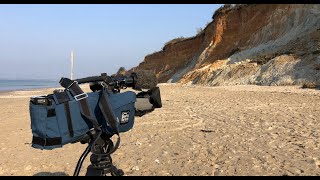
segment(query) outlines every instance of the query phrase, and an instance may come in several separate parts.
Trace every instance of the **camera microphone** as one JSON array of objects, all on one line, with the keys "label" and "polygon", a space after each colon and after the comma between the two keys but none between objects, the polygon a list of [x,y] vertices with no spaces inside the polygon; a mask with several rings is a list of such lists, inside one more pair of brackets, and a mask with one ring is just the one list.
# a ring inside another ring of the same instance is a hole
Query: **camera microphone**
[{"label": "camera microphone", "polygon": [[134,71],[131,75],[132,76],[135,82],[135,88],[133,88],[139,90],[144,89],[151,89],[157,86],[158,81],[157,80],[156,75],[153,71],[149,70],[136,70],[138,71]]}]

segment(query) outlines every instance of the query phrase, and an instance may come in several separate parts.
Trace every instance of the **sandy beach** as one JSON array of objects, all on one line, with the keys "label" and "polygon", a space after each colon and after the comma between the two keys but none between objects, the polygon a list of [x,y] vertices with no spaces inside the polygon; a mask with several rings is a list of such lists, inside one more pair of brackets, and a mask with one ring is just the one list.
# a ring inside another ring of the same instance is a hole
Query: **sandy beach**
[{"label": "sandy beach", "polygon": [[[134,128],[127,132],[121,134],[121,144],[119,149],[112,155],[114,164],[123,170],[127,176],[151,176],[155,175],[164,176],[170,176],[203,175],[208,176],[231,175],[269,175],[286,176],[307,175],[320,176],[320,91],[312,89],[302,89],[296,86],[284,87],[241,86],[210,87],[190,86],[175,84],[159,84],[161,91],[163,108],[157,109],[152,113],[136,118]],[[29,97],[35,95],[44,95],[51,93],[53,89],[39,89],[38,90],[7,92],[0,92],[0,175],[24,175],[28,176],[39,175],[55,175],[72,176],[77,160],[87,146],[79,143],[66,145],[61,148],[50,150],[39,150],[31,147],[32,132],[30,128],[29,105]],[[82,168],[80,175],[84,175],[89,162],[89,155]]]}]

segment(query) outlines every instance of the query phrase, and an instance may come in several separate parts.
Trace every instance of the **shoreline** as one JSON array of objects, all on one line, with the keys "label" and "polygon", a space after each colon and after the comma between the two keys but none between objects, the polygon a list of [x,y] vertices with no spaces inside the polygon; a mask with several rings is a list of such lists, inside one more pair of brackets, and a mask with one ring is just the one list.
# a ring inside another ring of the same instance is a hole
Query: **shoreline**
[{"label": "shoreline", "polygon": [[20,89],[6,90],[0,90],[0,95],[4,93],[10,93],[18,91],[40,91],[49,89],[60,88],[58,87],[44,87],[42,88],[32,88],[22,89],[18,88]]},{"label": "shoreline", "polygon": [[[54,93],[53,92],[53,90],[58,89],[64,89],[64,88],[60,86],[58,87],[50,87],[36,88],[18,89],[14,90],[10,90],[0,91],[0,99],[12,97],[17,98],[24,98],[28,96],[40,95],[35,93],[41,93],[41,95],[46,95]],[[88,89],[86,85],[84,84],[79,86],[85,91],[89,90]]]},{"label": "shoreline", "polygon": [[0,93],[6,93],[16,91],[31,91],[37,89],[55,88],[60,86],[61,85],[57,82],[59,81],[45,80],[35,80],[31,79],[29,80],[25,79],[10,80],[4,79],[0,79]]}]

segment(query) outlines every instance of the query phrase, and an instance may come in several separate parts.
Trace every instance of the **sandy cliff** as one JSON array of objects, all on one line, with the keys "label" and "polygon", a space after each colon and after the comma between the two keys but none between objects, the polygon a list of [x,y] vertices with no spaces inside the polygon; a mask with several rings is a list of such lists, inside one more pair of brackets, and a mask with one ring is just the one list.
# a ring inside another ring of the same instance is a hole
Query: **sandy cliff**
[{"label": "sandy cliff", "polygon": [[213,15],[212,20],[204,29],[203,31],[194,37],[182,39],[175,39],[165,45],[161,51],[146,56],[143,62],[133,69],[145,69],[152,70],[156,73],[159,82],[176,82],[207,85],[227,85],[248,84],[271,85],[300,85],[307,82],[311,83],[320,84],[320,36],[320,5],[306,4],[252,4],[248,5],[226,5],[217,10]]}]

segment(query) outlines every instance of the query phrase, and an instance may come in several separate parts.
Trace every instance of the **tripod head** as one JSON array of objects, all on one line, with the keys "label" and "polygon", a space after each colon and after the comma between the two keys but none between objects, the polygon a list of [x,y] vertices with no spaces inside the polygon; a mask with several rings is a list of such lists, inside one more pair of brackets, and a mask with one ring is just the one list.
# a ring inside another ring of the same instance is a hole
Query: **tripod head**
[{"label": "tripod head", "polygon": [[[97,136],[95,131],[90,132],[90,139],[88,139],[88,135],[81,143],[88,143],[88,146],[84,152],[79,159],[73,175],[78,177],[83,162],[84,160],[91,150],[92,155],[91,153],[90,160],[91,164],[87,167],[86,176],[106,176],[109,174],[112,176],[123,176],[124,172],[120,169],[116,168],[112,163],[112,159],[110,154],[114,146],[113,141],[112,143],[111,137],[104,133],[102,133],[98,136]],[[91,142],[95,140],[95,143]]]}]

